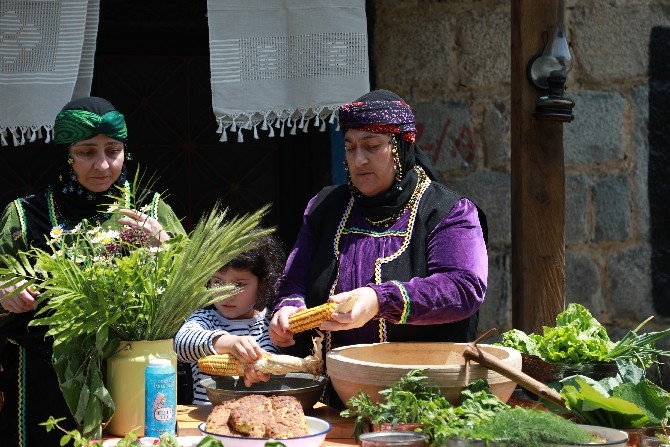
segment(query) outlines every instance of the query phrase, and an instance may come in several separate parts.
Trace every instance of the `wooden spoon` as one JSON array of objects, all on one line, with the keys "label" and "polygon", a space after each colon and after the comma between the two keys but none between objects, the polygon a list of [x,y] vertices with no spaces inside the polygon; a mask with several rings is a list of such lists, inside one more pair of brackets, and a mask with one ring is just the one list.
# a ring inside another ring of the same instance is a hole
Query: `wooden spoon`
[{"label": "wooden spoon", "polygon": [[493,370],[510,379],[525,389],[537,395],[562,407],[565,407],[565,403],[561,395],[553,389],[545,384],[536,380],[519,370],[509,366],[500,361],[497,357],[480,349],[477,345],[478,342],[492,334],[497,329],[493,328],[473,342],[468,343],[463,352],[463,357],[467,360],[472,360],[488,368]]}]

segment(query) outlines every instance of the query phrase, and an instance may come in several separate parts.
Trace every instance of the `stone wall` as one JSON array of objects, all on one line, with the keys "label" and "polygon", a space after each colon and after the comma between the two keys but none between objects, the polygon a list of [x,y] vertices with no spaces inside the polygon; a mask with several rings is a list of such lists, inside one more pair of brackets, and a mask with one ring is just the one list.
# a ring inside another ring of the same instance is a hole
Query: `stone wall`
[{"label": "stone wall", "polygon": [[[655,240],[669,240],[670,227],[656,229],[652,235],[648,167],[649,158],[650,38],[653,30],[670,26],[670,1],[612,0],[568,0],[566,18],[574,66],[568,76],[567,93],[576,103],[573,122],[564,125],[566,176],[566,302],[580,302],[617,335],[654,314],[653,324],[666,327],[670,316],[662,304],[670,295],[653,287],[655,276],[669,276],[670,272],[651,268]],[[481,311],[480,331],[496,326],[501,332],[512,327],[511,296],[510,79],[511,4],[509,0],[375,0],[371,55],[375,69],[374,87],[395,91],[414,107],[418,123],[420,145],[428,151],[448,186],[471,197],[486,210],[489,223],[489,286],[486,302]],[[660,146],[660,163],[667,163],[664,170],[670,174],[670,150]],[[670,195],[665,206],[654,207],[654,213],[670,214]],[[654,180],[653,186],[670,180],[670,175]]]}]

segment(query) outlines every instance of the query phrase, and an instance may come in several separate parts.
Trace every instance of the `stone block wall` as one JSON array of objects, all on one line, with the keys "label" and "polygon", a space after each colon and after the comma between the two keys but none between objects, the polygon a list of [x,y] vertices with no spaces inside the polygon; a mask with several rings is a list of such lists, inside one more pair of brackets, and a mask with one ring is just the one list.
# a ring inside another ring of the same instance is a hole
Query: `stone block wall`
[{"label": "stone block wall", "polygon": [[[656,275],[670,274],[654,267],[655,241],[664,233],[670,241],[670,228],[651,228],[658,207],[650,207],[649,174],[650,49],[652,30],[670,26],[670,0],[568,0],[566,13],[568,36],[575,64],[568,76],[567,93],[576,103],[573,122],[564,125],[566,177],[566,302],[580,302],[616,334],[634,327],[649,316],[655,315],[651,328],[670,325],[670,314],[658,305],[668,297],[654,287]],[[500,332],[511,328],[512,315],[511,298],[510,72],[511,0],[375,0],[371,55],[375,69],[374,86],[395,91],[414,107],[419,129],[419,144],[427,151],[450,188],[465,193],[486,210],[489,223],[489,286],[486,303],[481,311],[480,331],[496,326]],[[670,173],[670,145],[660,163],[669,163],[664,171]],[[664,179],[654,179],[653,189],[658,181],[670,183],[670,174]],[[670,213],[670,195],[666,206],[659,211]]]}]

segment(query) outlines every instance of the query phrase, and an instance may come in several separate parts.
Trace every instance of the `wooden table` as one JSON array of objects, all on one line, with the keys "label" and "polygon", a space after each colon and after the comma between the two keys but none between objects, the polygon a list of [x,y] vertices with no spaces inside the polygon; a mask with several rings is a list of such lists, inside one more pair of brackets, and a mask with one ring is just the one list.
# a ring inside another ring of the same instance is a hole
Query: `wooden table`
[{"label": "wooden table", "polygon": [[[317,403],[313,409],[306,412],[306,415],[322,419],[327,421],[332,425],[332,429],[328,433],[325,441],[320,445],[323,447],[329,447],[357,445],[353,437],[353,429],[354,423],[353,419],[342,418],[337,410],[319,403]],[[206,420],[213,407],[210,405],[178,405],[177,412],[177,436],[196,436],[201,434],[198,429],[198,425]]]}]

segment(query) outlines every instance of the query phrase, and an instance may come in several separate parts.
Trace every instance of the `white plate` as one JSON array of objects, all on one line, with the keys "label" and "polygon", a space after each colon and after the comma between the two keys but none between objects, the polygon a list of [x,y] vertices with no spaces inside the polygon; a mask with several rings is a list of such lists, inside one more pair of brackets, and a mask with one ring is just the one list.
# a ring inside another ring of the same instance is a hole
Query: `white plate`
[{"label": "white plate", "polygon": [[600,443],[596,442],[592,443],[583,443],[570,446],[556,446],[559,447],[591,446],[603,447],[601,446],[610,447],[627,447],[628,435],[626,432],[620,430],[607,427],[588,425],[581,425],[587,432],[605,439],[605,443]]},{"label": "white plate", "polygon": [[[332,428],[331,424],[324,420],[313,417],[306,416],[309,434],[307,435],[294,438],[280,439],[276,439],[287,447],[318,447],[325,439],[327,434]],[[202,433],[222,441],[225,447],[263,447],[269,438],[255,438],[234,436],[222,435],[210,433],[205,430],[206,423],[202,422],[198,428]]]},{"label": "white plate", "polygon": [[[179,437],[178,435],[177,439],[179,443],[180,447],[195,447],[203,438],[203,436],[185,436]],[[146,446],[157,445],[158,438],[140,437],[138,440],[142,446]],[[115,447],[120,440],[121,439],[108,439],[103,442],[103,447]]]}]

